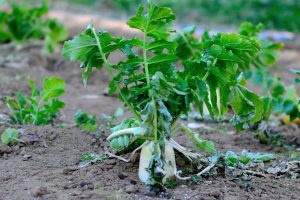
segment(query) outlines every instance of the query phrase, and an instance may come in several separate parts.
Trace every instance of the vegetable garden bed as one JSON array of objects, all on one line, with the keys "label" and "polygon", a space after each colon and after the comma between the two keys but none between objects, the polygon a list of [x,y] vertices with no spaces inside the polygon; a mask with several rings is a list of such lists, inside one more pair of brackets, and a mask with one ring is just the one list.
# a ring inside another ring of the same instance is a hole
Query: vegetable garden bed
[{"label": "vegetable garden bed", "polygon": [[[16,199],[31,199],[35,198],[62,199],[135,199],[139,198],[146,199],[153,199],[144,195],[145,187],[138,179],[138,159],[131,163],[125,163],[114,159],[98,163],[82,169],[78,168],[80,156],[85,153],[103,153],[110,145],[104,140],[97,141],[95,137],[74,126],[62,128],[58,126],[62,123],[73,123],[73,116],[79,107],[87,113],[98,115],[102,113],[111,114],[122,104],[115,98],[102,95],[107,82],[104,75],[99,73],[91,78],[89,87],[83,88],[81,78],[81,71],[71,63],[63,61],[62,66],[53,69],[53,60],[62,60],[59,54],[48,59],[38,59],[40,50],[34,49],[23,53],[28,59],[32,65],[26,67],[26,62],[20,70],[9,66],[1,69],[1,99],[5,96],[12,96],[17,89],[29,95],[30,89],[26,84],[26,77],[30,76],[40,84],[43,76],[59,76],[66,80],[66,93],[63,99],[67,104],[64,113],[65,117],[54,127],[14,126],[12,127],[24,129],[24,141],[31,134],[37,136],[39,140],[31,145],[18,144],[8,147],[2,144],[0,150],[1,156],[0,161],[0,183],[1,199],[7,200]],[[199,184],[186,182],[179,182],[175,189],[168,191],[173,198],[182,199],[265,199],[269,198],[276,199],[296,199],[299,194],[299,179],[264,177],[253,176],[250,180],[245,181],[220,175],[216,175],[211,177],[203,178]],[[239,152],[245,149],[252,151],[268,152],[272,153],[279,152],[286,152],[285,148],[279,148],[261,144],[248,131],[237,133],[230,124],[205,124],[208,126],[217,129],[205,131],[203,137],[216,142],[216,147],[225,153],[228,149]],[[276,129],[292,143],[299,144],[300,129],[294,126],[283,126]],[[288,50],[284,54],[280,62],[284,66],[292,66],[299,62],[298,57],[288,55],[294,55],[298,51]],[[185,137],[178,135],[175,139],[181,144],[187,144]],[[0,132],[11,126],[1,124]],[[1,113],[7,113],[1,100]],[[283,79],[287,81],[292,81],[288,73]],[[109,135],[108,131],[103,134],[104,138]],[[47,192],[43,192],[43,187],[47,187]],[[184,162],[179,164],[187,166]]]},{"label": "vegetable garden bed", "polygon": [[[78,64],[66,61],[59,54],[45,55],[41,53],[41,47],[29,46],[24,49],[10,49],[0,52],[0,56],[6,57],[12,54],[14,58],[2,61],[0,68],[0,133],[9,128],[14,128],[20,131],[19,139],[23,142],[7,145],[0,143],[0,199],[129,199],[158,199],[162,197],[176,199],[297,199],[300,194],[299,166],[297,162],[300,142],[300,129],[296,124],[286,125],[279,123],[276,127],[272,127],[272,132],[279,132],[283,140],[277,140],[278,144],[270,145],[260,144],[251,130],[241,131],[235,130],[231,124],[226,121],[217,123],[208,121],[200,122],[192,119],[186,120],[180,119],[179,122],[191,127],[196,132],[200,132],[203,140],[214,141],[215,147],[221,154],[230,151],[240,154],[244,150],[252,152],[260,152],[276,154],[277,159],[273,162],[262,164],[253,164],[255,169],[246,172],[238,168],[231,173],[224,173],[223,167],[217,166],[202,176],[196,176],[187,181],[178,179],[164,182],[167,191],[153,195],[149,194],[145,195],[147,188],[139,179],[138,175],[139,167],[139,156],[135,155],[131,162],[127,163],[114,158],[105,159],[101,161],[101,155],[111,150],[110,143],[106,139],[111,133],[109,129],[110,123],[120,122],[130,116],[129,109],[125,108],[125,114],[121,116],[120,110],[116,112],[117,107],[122,107],[116,96],[107,95],[106,86],[110,80],[106,71],[96,72],[90,75],[87,87],[83,87],[81,77],[81,71]],[[65,102],[65,107],[53,122],[53,126],[14,125],[8,124],[6,120],[9,112],[5,105],[4,97],[13,96],[19,91],[26,95],[31,95],[32,90],[27,84],[28,77],[34,80],[38,89],[42,86],[44,77],[59,77],[65,80],[65,93],[60,99]],[[295,55],[299,51],[288,49],[279,62],[282,67],[274,73],[279,74],[284,74],[282,78],[286,83],[291,83],[293,78],[290,73],[285,72],[290,68],[297,68],[300,59]],[[183,156],[176,152],[176,165],[185,175],[194,174],[199,171]],[[180,131],[172,138],[189,150],[194,147],[193,143]],[[80,110],[91,115],[96,115],[96,118],[81,115],[77,115],[76,126],[73,115]],[[289,170],[285,172],[276,169],[280,165],[290,166]],[[124,57],[119,53],[115,53],[113,58],[114,62]],[[89,126],[81,126],[80,122],[88,117]],[[95,122],[98,126],[95,131],[91,131]],[[291,145],[295,149],[291,151],[286,151]]]}]

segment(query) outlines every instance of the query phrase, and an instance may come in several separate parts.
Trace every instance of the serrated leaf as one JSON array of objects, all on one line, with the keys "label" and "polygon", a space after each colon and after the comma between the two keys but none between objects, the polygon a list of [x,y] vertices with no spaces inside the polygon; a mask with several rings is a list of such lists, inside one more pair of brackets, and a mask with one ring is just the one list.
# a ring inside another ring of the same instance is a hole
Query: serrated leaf
[{"label": "serrated leaf", "polygon": [[221,45],[227,49],[236,50],[240,51],[251,52],[255,54],[258,50],[258,48],[257,44],[254,44],[249,41],[244,39],[237,34],[233,33],[229,34],[222,34],[220,38],[220,41]]},{"label": "serrated leaf", "polygon": [[158,7],[155,5],[150,1],[148,4],[148,11],[147,15],[143,15],[144,11],[144,7],[140,6],[136,15],[130,19],[127,23],[131,28],[135,28],[140,30],[152,37],[155,38],[167,39],[169,32],[168,34],[170,22],[172,22],[176,18],[171,9],[170,8]]}]

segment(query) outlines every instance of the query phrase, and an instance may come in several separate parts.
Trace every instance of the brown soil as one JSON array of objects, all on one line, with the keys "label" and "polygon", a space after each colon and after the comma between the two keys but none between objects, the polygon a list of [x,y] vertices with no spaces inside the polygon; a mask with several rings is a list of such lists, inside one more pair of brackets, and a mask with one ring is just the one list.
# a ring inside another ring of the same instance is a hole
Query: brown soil
[{"label": "brown soil", "polygon": [[[32,126],[13,126],[11,127],[24,129],[23,139],[33,135],[37,137],[39,141],[28,145],[18,144],[10,146],[0,144],[0,200],[9,200],[56,199],[63,200],[92,199],[154,199],[144,195],[145,187],[139,180],[137,175],[138,167],[138,159],[130,163],[126,163],[113,159],[106,160],[84,168],[78,168],[80,156],[85,153],[102,153],[107,150],[109,145],[105,140],[110,132],[104,132],[101,139],[97,139],[92,135],[85,132],[74,126],[73,116],[78,109],[91,114],[99,115],[103,113],[112,114],[117,107],[122,106],[117,98],[103,95],[107,82],[106,72],[96,72],[92,76],[86,89],[82,86],[81,73],[78,64],[64,61],[59,55],[46,56],[40,55],[40,48],[31,48],[19,52],[13,51],[0,52],[0,57],[4,57],[8,54],[18,56],[13,62],[9,61],[0,66],[0,114],[8,114],[2,100],[6,96],[13,96],[17,90],[27,94],[31,93],[26,83],[28,77],[34,79],[40,87],[43,76],[56,76],[64,78],[67,84],[66,93],[63,98],[66,103],[66,107],[55,126],[36,127]],[[220,172],[219,175],[204,178],[197,184],[183,181],[179,181],[175,189],[168,190],[169,196],[173,199],[224,199],[228,200],[243,199],[299,199],[300,193],[300,179],[276,178],[269,176],[263,178],[254,176],[249,180],[245,181],[225,176]],[[257,152],[287,153],[285,149],[261,144],[248,132],[237,132],[228,124],[208,124],[215,130],[202,132],[203,137],[215,141],[218,149],[222,152],[229,150],[239,152],[244,149]],[[299,128],[292,126],[281,126],[276,129],[295,145],[300,145],[300,133]],[[296,67],[299,62],[298,52],[289,49],[284,51],[280,66]],[[188,141],[181,133],[175,139],[181,144],[190,145]],[[292,78],[289,73],[285,71],[283,79],[290,83]],[[0,128],[0,133],[6,128],[11,126],[2,124]],[[64,129],[60,127],[61,122],[68,124]]]}]

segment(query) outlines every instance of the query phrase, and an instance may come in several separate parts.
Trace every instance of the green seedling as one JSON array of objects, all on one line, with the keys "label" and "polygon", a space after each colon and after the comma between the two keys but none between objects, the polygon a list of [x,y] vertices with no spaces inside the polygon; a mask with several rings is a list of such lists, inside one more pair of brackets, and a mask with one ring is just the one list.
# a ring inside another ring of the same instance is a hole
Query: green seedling
[{"label": "green seedling", "polygon": [[86,131],[93,132],[97,131],[98,126],[97,123],[97,118],[96,116],[88,117],[90,116],[86,113],[83,113],[79,111],[74,115],[74,118],[77,126],[81,128],[82,130]]},{"label": "green seedling", "polygon": [[6,97],[5,102],[10,112],[10,120],[12,124],[22,124],[43,125],[52,124],[57,116],[58,112],[65,106],[64,102],[57,99],[64,94],[65,88],[65,84],[64,80],[56,77],[45,77],[43,83],[43,89],[39,90],[36,86],[33,80],[29,80],[28,84],[31,88],[32,92],[31,96],[25,96],[19,92],[15,93],[17,98]]},{"label": "green seedling", "polygon": [[15,143],[19,142],[26,143],[23,140],[19,139],[19,137],[20,131],[16,129],[8,128],[1,134],[1,139],[2,143],[6,144],[7,145],[11,143]]},{"label": "green seedling", "polygon": [[274,160],[275,160],[275,156],[273,154],[265,153],[251,153],[246,150],[243,150],[240,155],[238,155],[231,151],[227,151],[226,155],[225,156],[225,162],[227,166],[227,167],[234,168],[238,166],[245,165],[255,162],[268,162]]}]

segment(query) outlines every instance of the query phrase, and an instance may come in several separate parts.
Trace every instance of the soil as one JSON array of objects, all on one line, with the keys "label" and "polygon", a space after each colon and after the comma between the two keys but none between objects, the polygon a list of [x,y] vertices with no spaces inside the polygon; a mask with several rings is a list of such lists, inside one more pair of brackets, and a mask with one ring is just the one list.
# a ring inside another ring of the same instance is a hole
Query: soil
[{"label": "soil", "polygon": [[[78,168],[80,156],[85,153],[102,153],[108,149],[110,145],[104,139],[109,135],[109,131],[104,131],[100,139],[91,134],[81,130],[74,125],[73,115],[80,109],[85,112],[99,116],[103,113],[112,114],[116,108],[122,106],[118,98],[105,95],[107,80],[106,71],[96,72],[92,75],[86,88],[82,86],[81,73],[78,63],[71,63],[63,60],[59,54],[49,55],[42,55],[39,46],[21,50],[7,50],[0,53],[0,57],[5,58],[9,55],[13,56],[13,61],[2,62],[0,69],[0,113],[3,117],[7,112],[3,102],[4,96],[13,96],[17,90],[27,94],[31,94],[26,82],[29,77],[36,81],[39,87],[44,76],[57,76],[65,79],[67,85],[65,94],[62,99],[66,102],[66,106],[55,125],[41,127],[0,124],[0,133],[6,128],[10,127],[22,129],[22,139],[35,138],[34,142],[26,145],[21,143],[9,146],[0,144],[0,200],[21,200],[44,199],[50,200],[105,199],[156,199],[143,195],[147,188],[138,180],[138,158],[133,162],[127,163],[114,159],[110,159],[82,168]],[[228,200],[249,199],[299,199],[300,193],[300,179],[293,179],[286,177],[279,178],[271,176],[261,177],[253,176],[247,181],[226,176],[222,173],[213,176],[205,177],[198,183],[179,181],[175,189],[170,189],[166,192],[171,199],[224,199]],[[203,137],[215,141],[218,149],[222,152],[229,150],[239,152],[245,149],[255,152],[267,152],[284,154],[288,153],[285,148],[260,144],[253,136],[251,132],[237,132],[227,123],[219,124],[205,124],[214,129],[202,131]],[[292,75],[286,69],[290,67],[299,68],[299,51],[291,49],[285,49],[279,64],[284,68],[277,68],[276,73],[280,73],[284,81],[291,83]],[[280,126],[275,129],[292,144],[300,147],[300,129],[295,126]],[[192,147],[184,135],[179,133],[174,139],[180,143]]]}]

